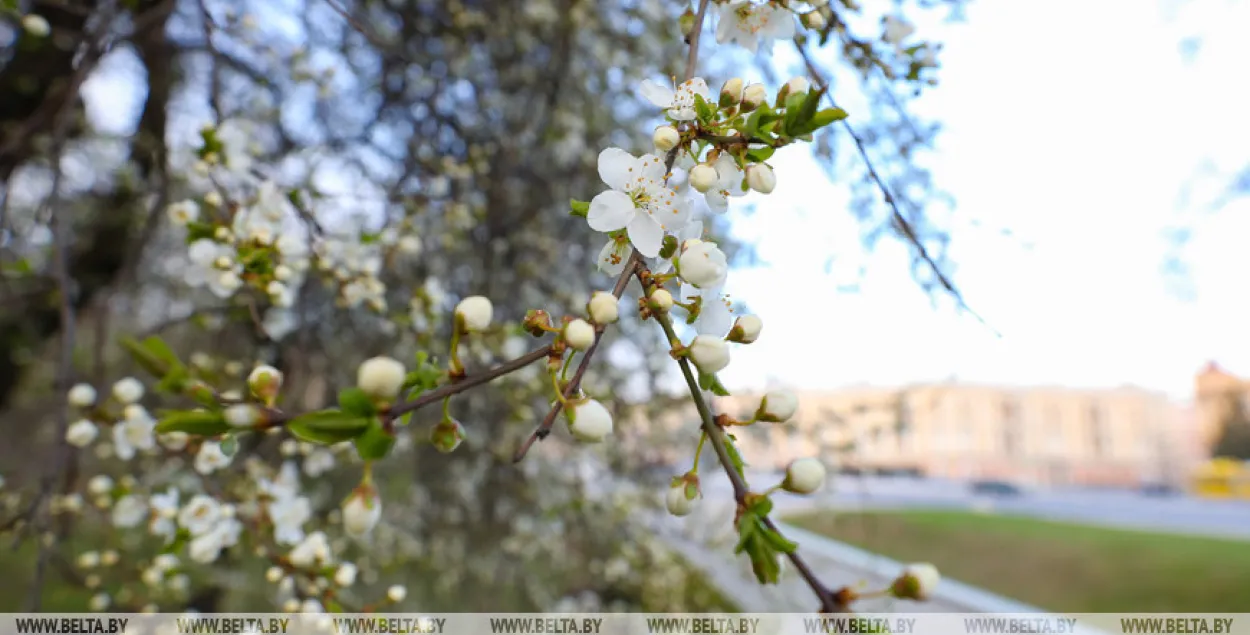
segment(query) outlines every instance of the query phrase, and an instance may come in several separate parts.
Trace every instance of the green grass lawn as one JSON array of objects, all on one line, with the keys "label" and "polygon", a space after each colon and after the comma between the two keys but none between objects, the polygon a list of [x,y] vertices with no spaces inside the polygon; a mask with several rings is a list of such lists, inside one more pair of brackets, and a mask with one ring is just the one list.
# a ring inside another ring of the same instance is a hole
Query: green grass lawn
[{"label": "green grass lawn", "polygon": [[944,576],[1049,610],[1068,612],[1241,612],[1250,608],[1250,542],[1132,531],[1044,521],[1029,518],[956,511],[905,511],[893,512],[837,513],[821,512],[786,519],[791,524],[903,562],[928,561],[937,566]]}]

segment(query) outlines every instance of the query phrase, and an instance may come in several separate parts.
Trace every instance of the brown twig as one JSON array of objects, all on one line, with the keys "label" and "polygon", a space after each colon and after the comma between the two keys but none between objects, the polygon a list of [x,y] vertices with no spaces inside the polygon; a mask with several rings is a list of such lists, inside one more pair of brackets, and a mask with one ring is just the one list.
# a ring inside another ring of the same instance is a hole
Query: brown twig
[{"label": "brown twig", "polygon": [[[863,139],[854,129],[846,117],[840,123],[852,139],[867,169],[870,178],[880,191],[891,212],[892,220],[907,241],[917,249],[918,254],[933,273],[939,283],[958,303],[962,309],[967,311],[997,336],[1002,337],[1000,333],[966,303],[961,293],[931,255],[901,211],[894,195],[877,170],[868,153]],[[802,57],[808,71],[817,87],[822,90],[827,89],[828,84],[808,52],[799,41],[795,41],[796,48]],[[830,92],[826,92],[826,97],[834,108],[838,107]]]}]

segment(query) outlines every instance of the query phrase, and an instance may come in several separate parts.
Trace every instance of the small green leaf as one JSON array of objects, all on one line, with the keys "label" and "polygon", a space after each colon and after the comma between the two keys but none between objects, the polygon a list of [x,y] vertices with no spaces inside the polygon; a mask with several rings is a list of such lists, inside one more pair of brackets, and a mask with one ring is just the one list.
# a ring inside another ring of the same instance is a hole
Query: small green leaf
[{"label": "small green leaf", "polygon": [[585,201],[580,201],[576,199],[571,199],[570,204],[571,210],[569,215],[581,217],[587,217],[590,205],[590,203]]},{"label": "small green leaf", "polygon": [[775,549],[783,553],[792,553],[798,548],[797,544],[787,539],[778,531],[765,527],[761,533]]},{"label": "small green leaf", "polygon": [[166,416],[156,425],[155,432],[163,434],[173,432],[181,432],[201,436],[216,436],[231,430],[222,413],[209,411],[189,411],[172,413]]},{"label": "small green leaf", "polygon": [[162,362],[159,358],[153,355],[144,344],[130,337],[123,337],[120,343],[123,348],[129,352],[134,359],[136,363],[146,371],[156,377],[164,377],[167,371],[166,364]]},{"label": "small green leaf", "polygon": [[749,149],[747,153],[747,157],[751,162],[758,163],[762,163],[771,157],[775,153],[775,148],[771,146],[766,146],[762,147]]},{"label": "small green leaf", "polygon": [[727,396],[731,393],[719,382],[719,378],[712,374],[709,389],[714,394],[718,396]]},{"label": "small green leaf", "polygon": [[236,435],[228,435],[221,441],[220,446],[222,453],[229,457],[233,457],[238,449],[238,440]]},{"label": "small green leaf", "polygon": [[710,390],[712,383],[716,380],[712,374],[704,373],[700,373],[698,378],[699,384],[700,389],[705,390]]},{"label": "small green leaf", "polygon": [[726,434],[726,449],[734,468],[739,474],[745,478],[745,463],[735,444],[731,441],[732,436]]},{"label": "small green leaf", "polygon": [[364,418],[372,418],[376,413],[376,409],[372,401],[364,391],[355,387],[350,387],[340,391],[338,395],[338,403],[342,412]]},{"label": "small green leaf", "polygon": [[829,108],[817,112],[813,117],[809,125],[813,126],[812,131],[816,130],[835,122],[840,121],[848,117],[848,113],[844,110],[840,108]]},{"label": "small green leaf", "polygon": [[214,238],[216,229],[215,225],[199,222],[190,222],[186,225],[187,229],[186,241],[188,245],[198,240]]},{"label": "small green leaf", "polygon": [[306,414],[296,418],[289,422],[286,427],[296,438],[308,442],[329,445],[356,438],[366,431],[370,424],[369,420],[358,417],[336,410],[326,410]]},{"label": "small green leaf", "polygon": [[369,426],[364,433],[355,439],[354,443],[360,458],[366,461],[380,460],[387,456],[395,444],[395,438],[386,432],[380,422],[374,421]]},{"label": "small green leaf", "polygon": [[715,116],[717,109],[708,103],[701,95],[695,94],[695,110],[701,122],[710,122]]}]

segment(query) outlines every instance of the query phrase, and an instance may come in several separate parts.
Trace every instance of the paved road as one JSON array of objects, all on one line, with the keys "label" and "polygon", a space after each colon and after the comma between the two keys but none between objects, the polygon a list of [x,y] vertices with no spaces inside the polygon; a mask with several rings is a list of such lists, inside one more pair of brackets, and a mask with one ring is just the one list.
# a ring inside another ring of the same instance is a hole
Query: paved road
[{"label": "paved road", "polygon": [[[1025,515],[1052,520],[1061,520],[1127,528],[1227,537],[1250,540],[1250,501],[1222,501],[1198,499],[1186,496],[1150,497],[1127,491],[1049,490],[1026,490],[1022,496],[1011,498],[991,498],[973,495],[965,483],[925,479],[837,476],[830,483],[834,486],[822,494],[809,498],[782,495],[777,497],[782,509],[800,510],[815,507],[829,507],[846,509],[903,508],[948,508],[965,509],[989,506],[1000,513]],[[706,478],[703,483],[707,495],[720,498],[730,491],[724,478]],[[749,476],[751,483],[759,487],[776,482],[781,476],[760,472]]]}]

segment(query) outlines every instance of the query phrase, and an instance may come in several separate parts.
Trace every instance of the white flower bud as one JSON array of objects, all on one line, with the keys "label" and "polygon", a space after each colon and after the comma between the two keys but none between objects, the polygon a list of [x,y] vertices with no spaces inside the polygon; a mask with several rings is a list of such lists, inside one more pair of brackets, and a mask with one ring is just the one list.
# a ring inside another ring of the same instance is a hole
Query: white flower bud
[{"label": "white flower bud", "polygon": [[719,176],[714,167],[706,164],[699,164],[692,168],[689,173],[689,184],[696,190],[702,193],[706,193],[715,186],[719,178]]},{"label": "white flower bud", "polygon": [[113,385],[112,391],[114,398],[122,404],[130,404],[138,401],[144,396],[144,386],[136,379],[132,377],[128,377],[120,380]]},{"label": "white flower bud", "polygon": [[78,556],[77,563],[80,568],[87,569],[94,568],[100,564],[99,554],[94,551],[88,551],[82,553]]},{"label": "white flower bud", "polygon": [[728,339],[736,343],[749,344],[757,340],[762,329],[762,321],[757,315],[741,315],[737,318],[732,328]]},{"label": "white flower bud", "polygon": [[301,605],[300,600],[293,598],[289,598],[283,602],[282,608],[284,613],[298,613]]},{"label": "white flower bud", "polygon": [[827,24],[827,22],[823,14],[819,11],[812,11],[802,15],[801,19],[804,25],[809,29],[817,31],[823,30]]},{"label": "white flower bud", "polygon": [[107,494],[112,490],[114,483],[112,479],[106,475],[96,475],[89,480],[88,485],[88,491],[93,494],[100,495]]},{"label": "white flower bud", "polygon": [[720,93],[720,105],[725,106],[736,105],[742,101],[744,86],[742,78],[734,77],[725,82]]},{"label": "white flower bud", "polygon": [[23,29],[29,34],[35,37],[46,37],[50,32],[50,24],[43,16],[35,14],[28,14],[22,17],[21,22]]},{"label": "white flower bud", "polygon": [[688,351],[691,359],[702,373],[716,373],[728,366],[730,359],[729,348],[726,342],[721,338],[709,335],[697,335],[689,346]]},{"label": "white flower bud", "polygon": [[172,204],[167,209],[167,213],[172,222],[176,225],[183,226],[198,219],[199,215],[199,207],[194,201],[188,200],[185,200]]},{"label": "white flower bud", "polygon": [[462,300],[455,309],[455,315],[461,320],[465,330],[469,332],[478,332],[486,330],[492,321],[493,313],[493,307],[491,301],[483,296],[471,296]]},{"label": "white flower bud", "polygon": [[275,267],[273,273],[276,280],[281,281],[289,281],[294,275],[294,271],[288,266],[284,264]]},{"label": "white flower bud", "polygon": [[228,291],[232,291],[237,290],[242,285],[242,281],[238,274],[233,271],[223,271],[218,278],[218,285],[222,288]]},{"label": "white flower bud", "polygon": [[120,556],[116,550],[107,550],[101,553],[101,564],[104,566],[113,566],[120,560]]},{"label": "white flower bud", "polygon": [[398,395],[405,380],[406,371],[404,365],[395,359],[383,356],[379,356],[367,360],[361,364],[358,370],[357,381],[358,387],[370,396],[380,399],[393,399]]},{"label": "white flower bud", "polygon": [[344,530],[348,535],[358,538],[365,536],[376,526],[381,516],[381,499],[373,492],[366,493],[356,490],[342,505],[343,522]]},{"label": "white flower bud", "polygon": [[617,322],[619,318],[619,299],[611,293],[600,291],[594,293],[587,306],[587,311],[594,323],[598,325],[604,325]]},{"label": "white flower bud", "polygon": [[282,385],[284,375],[274,367],[266,365],[262,365],[255,368],[249,375],[247,379],[247,384],[252,394],[261,399],[271,399],[276,396]]},{"label": "white flower bud", "polygon": [[422,244],[417,236],[405,235],[398,240],[397,247],[403,253],[412,256],[418,255],[422,249]]},{"label": "white flower bud", "polygon": [[677,130],[671,126],[660,126],[655,129],[653,136],[653,143],[656,149],[662,153],[667,152],[676,147],[680,140],[680,136]]},{"label": "white flower bud", "polygon": [[96,390],[91,385],[84,383],[79,383],[71,388],[67,395],[67,398],[70,405],[81,408],[89,407],[95,403],[97,396]]},{"label": "white flower bud", "polygon": [[595,342],[596,336],[594,327],[589,323],[581,319],[575,319],[566,324],[563,330],[564,339],[570,347],[576,350],[583,351],[587,349]]},{"label": "white flower bud", "polygon": [[249,404],[235,404],[225,408],[223,415],[226,422],[231,426],[241,428],[250,428],[260,423],[262,419],[261,412],[255,405]]},{"label": "white flower bud", "polygon": [[672,308],[674,300],[671,294],[668,290],[661,288],[653,290],[649,297],[650,306],[654,310],[660,312],[666,312]]},{"label": "white flower bud", "polygon": [[764,194],[768,194],[772,192],[776,185],[776,178],[771,168],[765,164],[753,164],[747,168],[747,181],[750,188],[755,191]]},{"label": "white flower bud", "polygon": [[681,482],[676,486],[670,487],[666,496],[666,505],[668,512],[674,516],[682,517],[689,515],[693,510],[695,500],[687,497],[687,483]]},{"label": "white flower bud", "polygon": [[787,82],[786,87],[790,95],[806,93],[810,90],[810,84],[807,78],[800,76],[795,76]]},{"label": "white flower bud", "polygon": [[66,435],[66,441],[71,445],[80,448],[85,447],[93,442],[98,436],[98,429],[96,425],[89,420],[83,419],[72,424],[67,428]]},{"label": "white flower bud", "polygon": [[783,488],[788,491],[801,494],[809,494],[815,492],[826,482],[826,470],[823,464],[813,458],[808,457],[795,460],[788,466]]},{"label": "white flower bud", "polygon": [[402,585],[393,585],[388,588],[386,594],[388,599],[392,602],[398,603],[404,600],[406,596],[406,588]]},{"label": "white flower bud", "polygon": [[579,440],[592,443],[600,442],[613,431],[613,423],[610,413],[599,401],[592,399],[586,399],[581,401],[572,402],[569,409],[571,419],[569,425],[570,432]]},{"label": "white flower bud", "polygon": [[699,241],[688,241],[675,261],[676,271],[684,281],[700,289],[715,288],[724,284],[728,272],[727,257],[714,243]]},{"label": "white flower bud", "polygon": [[751,84],[744,89],[742,102],[745,109],[750,110],[757,108],[766,101],[768,97],[767,90],[763,84]]},{"label": "white flower bud", "polygon": [[285,575],[284,571],[281,567],[273,566],[266,571],[266,580],[271,583],[275,584],[282,580]]},{"label": "white flower bud", "polygon": [[778,423],[787,421],[794,416],[798,406],[797,396],[793,392],[781,390],[768,392],[761,401],[757,416],[760,421]]},{"label": "white flower bud", "polygon": [[89,610],[96,612],[104,612],[111,604],[111,597],[106,593],[98,593],[91,598],[89,602]]},{"label": "white flower bud", "polygon": [[341,587],[348,587],[353,585],[356,579],[358,571],[356,565],[349,563],[343,563],[337,570],[334,575],[334,580],[335,584]]},{"label": "white flower bud", "polygon": [[206,204],[213,207],[220,207],[223,203],[223,198],[215,189],[205,194],[203,198],[205,203]]},{"label": "white flower bud", "polygon": [[901,576],[894,586],[894,592],[897,597],[918,600],[924,600],[929,598],[941,579],[938,569],[930,563],[914,563],[906,566]]}]

